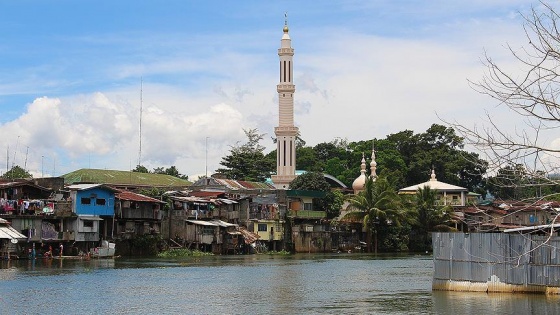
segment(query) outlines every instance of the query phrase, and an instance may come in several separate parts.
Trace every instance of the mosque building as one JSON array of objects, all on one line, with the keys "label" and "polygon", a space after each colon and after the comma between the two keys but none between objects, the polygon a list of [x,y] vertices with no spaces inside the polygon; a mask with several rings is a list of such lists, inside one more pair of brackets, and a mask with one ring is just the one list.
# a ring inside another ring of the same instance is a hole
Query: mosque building
[{"label": "mosque building", "polygon": [[400,189],[398,194],[416,194],[419,188],[425,189],[427,187],[438,192],[438,202],[443,205],[461,206],[465,206],[467,203],[468,192],[467,188],[462,187],[453,185],[443,182],[437,180],[436,175],[433,168],[429,180],[423,183]]}]

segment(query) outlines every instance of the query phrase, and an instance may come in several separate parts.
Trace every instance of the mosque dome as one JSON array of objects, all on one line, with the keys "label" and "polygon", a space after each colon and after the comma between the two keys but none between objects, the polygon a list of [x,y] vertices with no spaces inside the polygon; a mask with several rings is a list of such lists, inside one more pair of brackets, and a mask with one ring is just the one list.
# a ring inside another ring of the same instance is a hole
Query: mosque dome
[{"label": "mosque dome", "polygon": [[355,179],[352,185],[353,190],[356,192],[364,190],[366,179],[366,177],[364,173],[363,172],[360,176]]},{"label": "mosque dome", "polygon": [[366,180],[367,178],[365,174],[366,172],[366,163],[364,155],[362,156],[361,167],[361,175],[355,179],[352,185],[352,187],[355,193],[358,193],[359,191],[363,191],[365,186]]}]

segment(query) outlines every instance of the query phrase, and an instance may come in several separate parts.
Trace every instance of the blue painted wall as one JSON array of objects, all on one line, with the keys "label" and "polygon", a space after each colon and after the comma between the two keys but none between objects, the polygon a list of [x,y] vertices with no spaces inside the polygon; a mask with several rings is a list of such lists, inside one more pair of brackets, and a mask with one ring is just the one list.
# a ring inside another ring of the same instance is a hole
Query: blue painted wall
[{"label": "blue painted wall", "polygon": [[97,187],[87,190],[80,190],[76,191],[75,206],[75,212],[79,215],[97,215],[114,216],[114,204],[115,196],[114,192],[102,187]]}]

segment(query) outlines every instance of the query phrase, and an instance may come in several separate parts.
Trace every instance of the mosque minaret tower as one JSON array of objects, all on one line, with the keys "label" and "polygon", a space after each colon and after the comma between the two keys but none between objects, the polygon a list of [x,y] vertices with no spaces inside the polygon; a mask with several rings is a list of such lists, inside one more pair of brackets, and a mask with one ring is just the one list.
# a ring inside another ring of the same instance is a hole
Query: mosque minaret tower
[{"label": "mosque minaret tower", "polygon": [[279,125],[275,129],[275,133],[277,141],[277,174],[272,176],[272,180],[276,189],[288,189],[290,182],[295,178],[296,152],[295,140],[298,132],[298,128],[294,126],[294,98],[295,86],[293,83],[293,60],[294,50],[291,46],[291,40],[288,31],[287,15],[283,31],[283,35],[281,41],[281,46],[278,50],[280,65],[280,80],[277,88],[279,103]]}]

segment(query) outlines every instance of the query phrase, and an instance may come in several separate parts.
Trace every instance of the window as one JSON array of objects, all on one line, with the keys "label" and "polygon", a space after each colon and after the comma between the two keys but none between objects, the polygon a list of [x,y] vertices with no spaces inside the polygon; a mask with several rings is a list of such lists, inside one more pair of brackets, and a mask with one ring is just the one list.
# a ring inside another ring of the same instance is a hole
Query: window
[{"label": "window", "polygon": [[291,82],[291,61],[288,61],[288,81]]},{"label": "window", "polygon": [[89,198],[82,197],[81,200],[81,204],[88,205],[92,204],[91,203],[91,199]]},{"label": "window", "polygon": [[283,162],[284,160],[283,166],[286,166],[286,143],[285,141],[281,141],[283,142]]},{"label": "window", "polygon": [[304,210],[313,210],[312,203],[304,203]]},{"label": "window", "polygon": [[261,232],[265,232],[269,229],[268,228],[267,224],[258,224],[258,231]]},{"label": "window", "polygon": [[293,142],[294,141],[290,140],[290,161],[289,165],[292,166],[293,164],[292,158],[293,156]]},{"label": "window", "polygon": [[88,220],[84,220],[83,222],[83,226],[86,228],[93,228],[94,226],[94,221]]},{"label": "window", "polygon": [[106,200],[104,199],[98,199],[100,198],[96,199],[96,205],[103,206],[106,204]]}]

